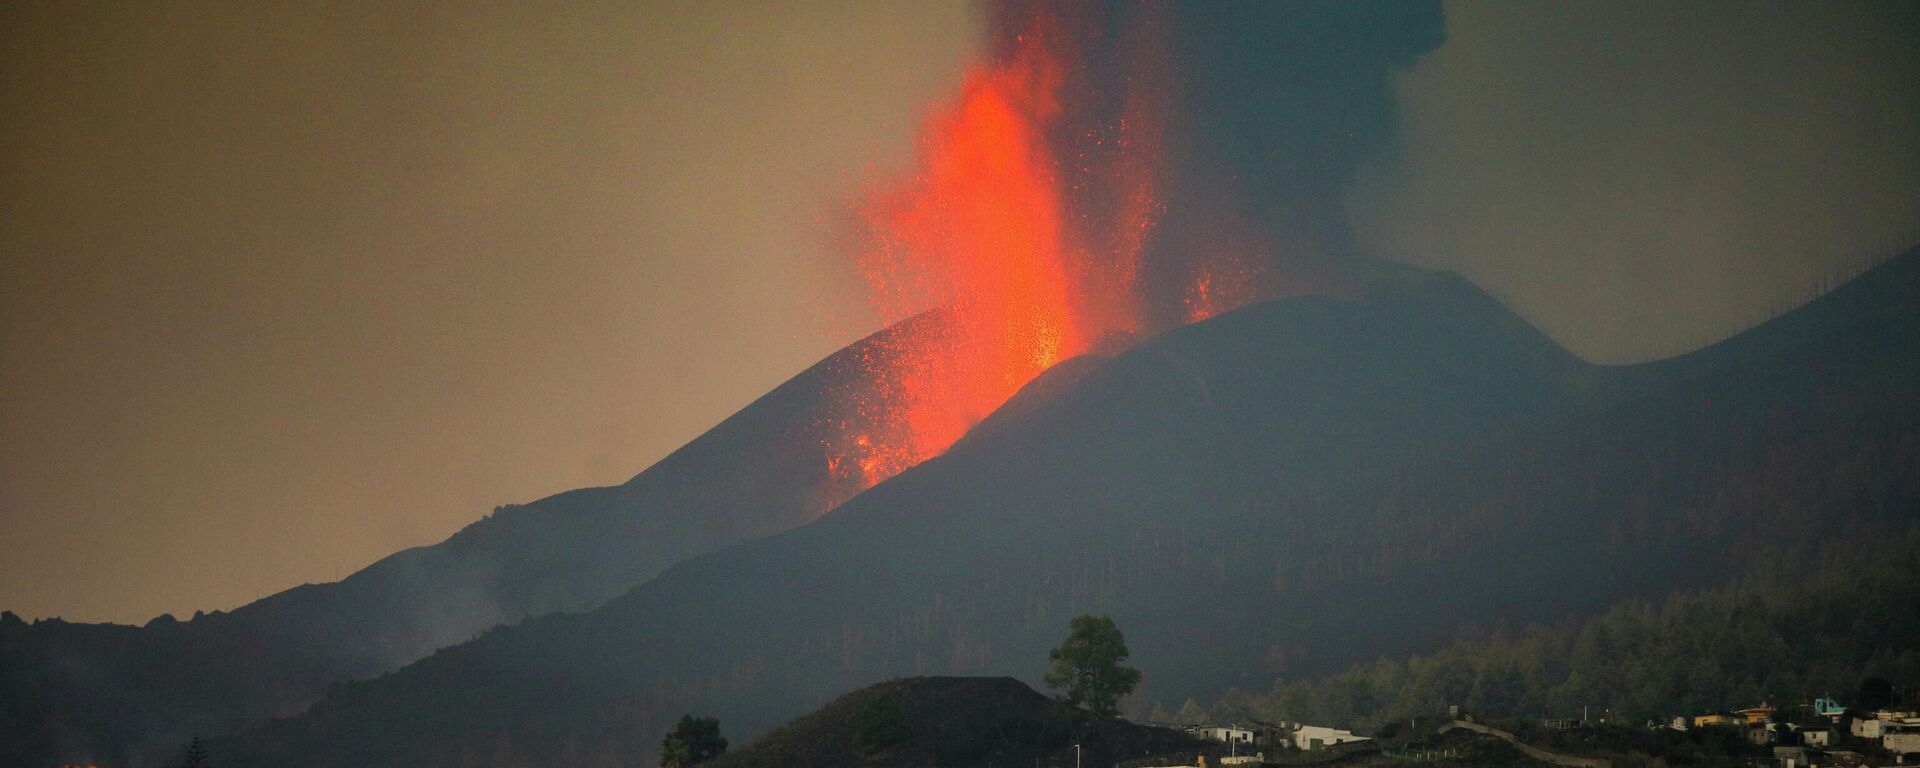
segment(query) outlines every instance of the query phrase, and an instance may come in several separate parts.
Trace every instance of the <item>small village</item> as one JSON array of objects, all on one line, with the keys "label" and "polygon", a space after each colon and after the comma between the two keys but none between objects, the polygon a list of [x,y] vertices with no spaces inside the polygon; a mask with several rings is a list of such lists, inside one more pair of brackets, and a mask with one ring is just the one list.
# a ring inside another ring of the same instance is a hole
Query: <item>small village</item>
[{"label": "small village", "polygon": [[[1185,725],[1181,730],[1197,740],[1216,743],[1210,754],[1196,754],[1191,762],[1130,761],[1126,768],[1174,768],[1199,765],[1286,766],[1377,765],[1389,762],[1443,762],[1459,764],[1512,764],[1473,746],[1468,740],[1498,739],[1533,762],[1570,768],[1611,768],[1629,765],[1738,765],[1750,768],[1874,768],[1920,764],[1920,713],[1909,709],[1853,709],[1827,696],[1804,703],[1781,707],[1766,703],[1740,709],[1628,723],[1608,714],[1550,719],[1479,719],[1455,706],[1444,715],[1391,724],[1370,736],[1332,727],[1293,722]],[[1704,761],[1694,749],[1672,760],[1658,745],[1716,743],[1735,747]]]}]

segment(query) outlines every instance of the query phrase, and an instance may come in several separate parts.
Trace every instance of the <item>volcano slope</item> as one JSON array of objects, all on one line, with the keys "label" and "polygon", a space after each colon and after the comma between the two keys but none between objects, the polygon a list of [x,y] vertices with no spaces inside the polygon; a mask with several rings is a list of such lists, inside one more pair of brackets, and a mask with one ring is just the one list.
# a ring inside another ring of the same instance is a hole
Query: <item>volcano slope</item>
[{"label": "volcano slope", "polygon": [[376,675],[525,615],[592,608],[688,557],[805,523],[860,490],[863,480],[831,474],[826,459],[843,421],[858,422],[861,414],[844,411],[849,389],[864,384],[869,365],[884,365],[900,347],[894,336],[938,317],[921,316],[855,343],[800,374],[621,486],[572,490],[528,504],[504,506],[441,543],[398,552],[336,583],[300,586],[236,609],[177,621],[164,616],[142,627],[45,621],[27,624],[9,614],[0,623],[0,765],[79,763],[138,765],[148,745],[170,751],[192,736],[218,734],[307,708],[339,680]]},{"label": "volcano slope", "polygon": [[214,745],[224,764],[285,766],[539,764],[572,754],[584,765],[653,759],[661,733],[683,712],[718,715],[732,738],[746,738],[857,686],[906,674],[1037,675],[1072,614],[1110,613],[1127,634],[1149,698],[1176,701],[1437,646],[1461,628],[1580,617],[1619,600],[1732,579],[1750,560],[1778,548],[1911,527],[1920,493],[1920,305],[1920,254],[1907,253],[1807,306],[1705,350],[1661,363],[1612,369],[1581,363],[1466,282],[1445,273],[1385,282],[1357,299],[1307,298],[1254,306],[1150,339],[927,462],[865,492],[812,524],[689,560],[589,613],[542,616],[445,650],[380,679],[340,686],[310,712]]}]

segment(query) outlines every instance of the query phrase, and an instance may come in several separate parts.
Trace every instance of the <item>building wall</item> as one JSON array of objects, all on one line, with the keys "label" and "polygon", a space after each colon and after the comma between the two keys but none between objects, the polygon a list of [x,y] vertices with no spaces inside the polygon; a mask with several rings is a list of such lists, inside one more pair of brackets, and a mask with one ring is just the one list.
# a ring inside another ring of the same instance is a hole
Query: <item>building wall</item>
[{"label": "building wall", "polygon": [[1357,736],[1349,731],[1317,726],[1301,726],[1293,733],[1293,745],[1300,749],[1307,750],[1328,747],[1336,744],[1367,740],[1367,737]]},{"label": "building wall", "polygon": [[1245,744],[1250,744],[1254,742],[1255,735],[1251,730],[1227,727],[1203,727],[1193,730],[1197,735],[1206,739],[1223,742],[1239,742]]}]

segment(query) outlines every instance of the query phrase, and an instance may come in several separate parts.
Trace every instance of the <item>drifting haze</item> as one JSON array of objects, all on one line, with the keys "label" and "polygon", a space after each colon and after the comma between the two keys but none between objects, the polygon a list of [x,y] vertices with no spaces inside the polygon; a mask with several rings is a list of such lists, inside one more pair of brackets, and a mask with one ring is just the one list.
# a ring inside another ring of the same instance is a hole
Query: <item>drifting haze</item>
[{"label": "drifting haze", "polygon": [[867,328],[866,321],[833,326],[825,224],[875,164],[902,163],[923,106],[948,90],[976,44],[977,10],[965,3],[596,3],[559,9],[540,4],[27,2],[0,7],[0,378],[0,542],[0,606],[28,615],[140,621],[159,613],[230,607],[301,582],[332,580],[399,548],[433,542],[500,505],[575,487],[620,482]]},{"label": "drifting haze", "polygon": [[1397,81],[1403,122],[1398,149],[1370,168],[1350,198],[1361,248],[1389,258],[1458,270],[1507,301],[1571,349],[1595,361],[1626,362],[1689,351],[1793,306],[1861,268],[1920,242],[1920,7],[1912,3],[1664,2],[1639,0],[1601,3],[1449,3],[1446,43]]},{"label": "drifting haze", "polygon": [[[918,117],[953,90],[987,15],[964,4],[608,5],[570,11],[281,5],[170,10],[14,3],[0,13],[0,254],[1,512],[0,606],[28,614],[123,620],[233,605],[303,581],[331,580],[390,551],[437,540],[494,506],[581,485],[619,482],[870,325],[832,268],[826,221],[874,166],[901,163]],[[1307,8],[1330,34],[1267,34],[1307,29],[1279,16],[1250,26],[1206,3],[1177,3],[1185,49],[1217,52],[1216,72],[1184,71],[1186,111],[1203,137],[1189,155],[1230,167],[1266,157],[1282,168],[1209,168],[1240,186],[1250,216],[1313,218],[1368,150],[1390,146],[1352,195],[1354,242],[1364,251],[1467,271],[1584,354],[1623,360],[1696,346],[1808,294],[1814,279],[1916,239],[1913,12],[1899,7],[1825,5],[1735,13],[1732,6],[1449,6],[1441,47],[1434,14],[1400,3],[1404,36],[1331,5]],[[1285,55],[1333,69],[1275,67],[1259,75],[1313,102],[1245,101],[1249,63],[1282,37]],[[1247,130],[1279,116],[1300,136]]]}]

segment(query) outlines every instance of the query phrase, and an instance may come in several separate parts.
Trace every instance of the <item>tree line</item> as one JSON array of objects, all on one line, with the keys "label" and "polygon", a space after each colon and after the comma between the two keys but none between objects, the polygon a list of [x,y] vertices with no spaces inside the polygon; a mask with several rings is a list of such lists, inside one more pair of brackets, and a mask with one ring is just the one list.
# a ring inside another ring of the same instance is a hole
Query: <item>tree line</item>
[{"label": "tree line", "polygon": [[1825,695],[1846,696],[1860,690],[1863,681],[1888,680],[1898,689],[1915,690],[1920,673],[1920,539],[1888,544],[1875,561],[1822,564],[1749,577],[1727,587],[1620,604],[1591,620],[1511,631],[1498,630],[1465,637],[1433,653],[1361,664],[1319,679],[1279,681],[1266,693],[1230,692],[1208,712],[1215,719],[1252,716],[1368,729],[1461,706],[1489,716],[1566,717],[1605,711],[1634,720],[1716,711],[1768,702],[1781,706]]}]

